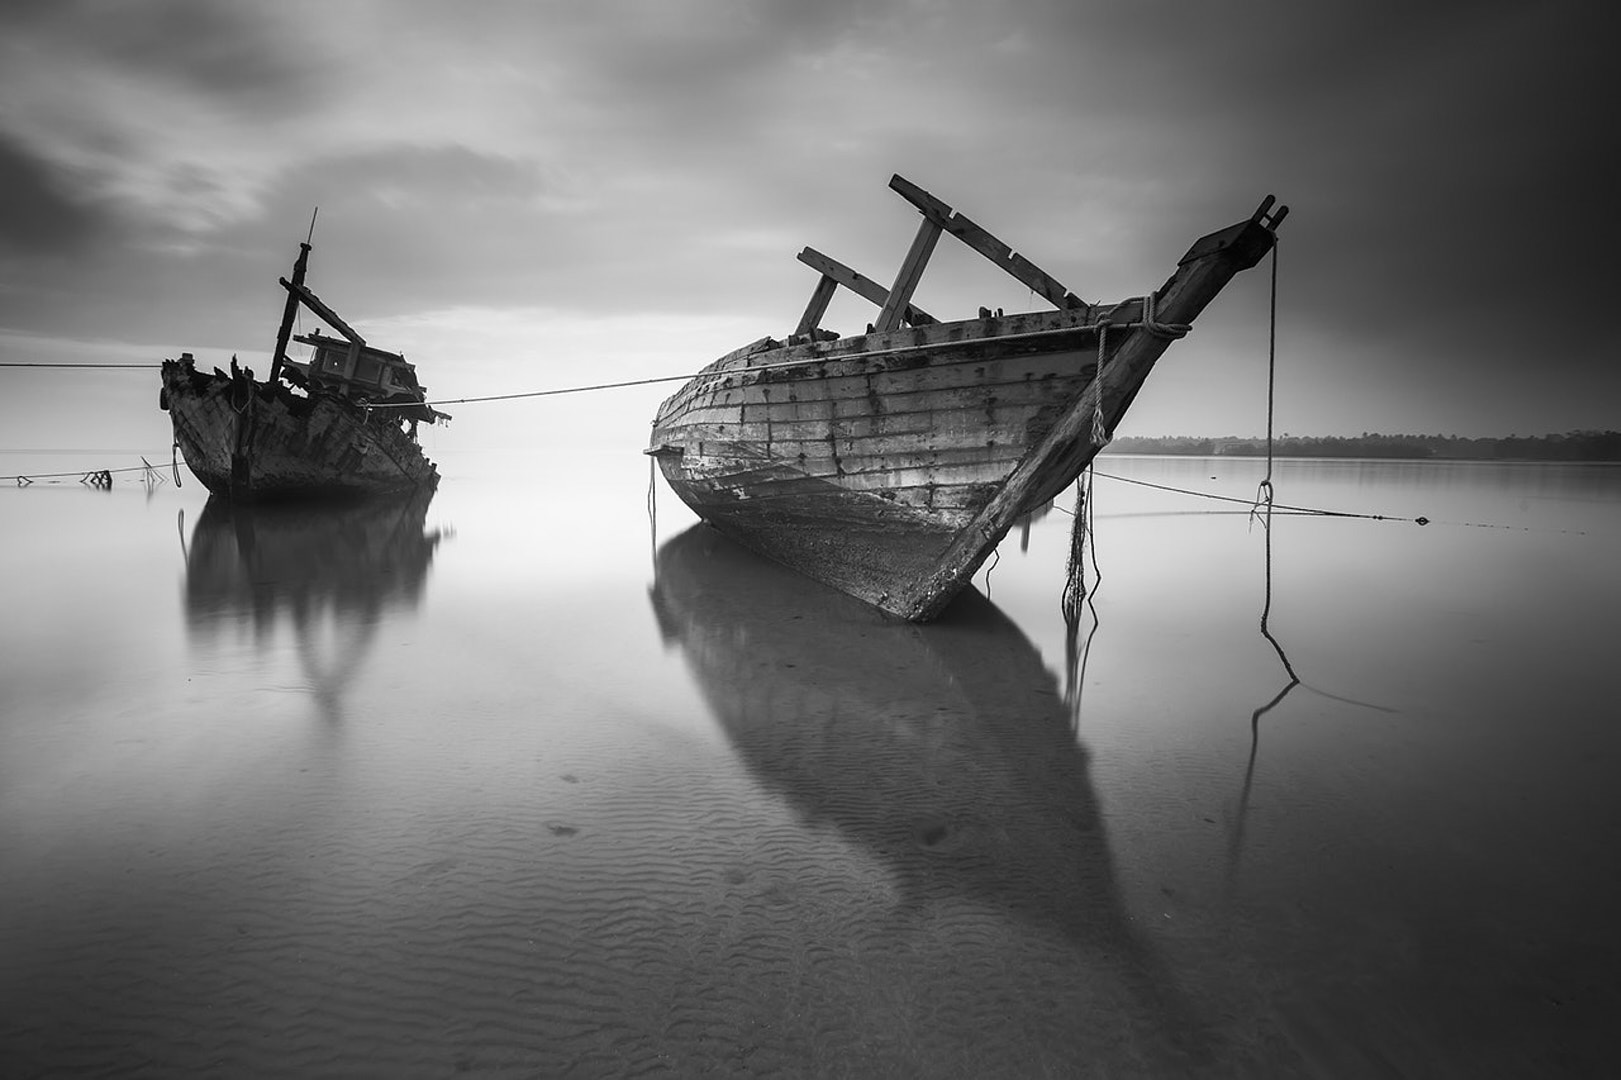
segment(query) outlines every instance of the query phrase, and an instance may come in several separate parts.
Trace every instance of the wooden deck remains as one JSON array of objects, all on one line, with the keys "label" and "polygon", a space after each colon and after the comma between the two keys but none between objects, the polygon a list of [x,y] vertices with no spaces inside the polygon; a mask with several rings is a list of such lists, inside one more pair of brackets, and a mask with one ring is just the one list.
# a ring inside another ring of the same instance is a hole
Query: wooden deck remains
[{"label": "wooden deck remains", "polygon": [[[1016,521],[1061,493],[1107,441],[1156,361],[1235,274],[1255,265],[1270,249],[1287,210],[1266,199],[1250,218],[1197,240],[1158,291],[1114,304],[1088,304],[1020,253],[922,189],[896,175],[890,185],[920,211],[924,220],[889,289],[807,247],[798,257],[821,275],[792,336],[755,342],[715,361],[663,403],[654,420],[650,448],[671,488],[705,520],[746,546],[895,615],[921,621],[941,613]],[[1024,284],[1056,310],[1010,315],[982,310],[977,318],[944,323],[911,305],[912,295],[941,233],[950,233]],[[843,285],[881,308],[869,333],[841,338],[819,326],[834,291]]]}]

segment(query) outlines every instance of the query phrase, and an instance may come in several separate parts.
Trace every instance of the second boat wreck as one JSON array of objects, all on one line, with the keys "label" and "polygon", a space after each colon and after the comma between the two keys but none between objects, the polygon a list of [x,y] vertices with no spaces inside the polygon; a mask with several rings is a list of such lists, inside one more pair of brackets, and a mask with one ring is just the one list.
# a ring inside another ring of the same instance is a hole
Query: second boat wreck
[{"label": "second boat wreck", "polygon": [[[192,472],[214,495],[239,503],[325,498],[352,498],[434,490],[439,472],[423,453],[416,437],[418,424],[450,419],[425,403],[427,393],[403,355],[375,348],[304,285],[311,245],[303,242],[290,279],[279,279],[288,294],[268,377],[261,381],[233,360],[230,373],[198,371],[190,353],[163,362],[160,406],[170,412],[175,440]],[[301,305],[328,324],[340,337],[315,332],[294,336],[291,330]],[[307,363],[286,355],[290,339],[312,347]]]},{"label": "second boat wreck", "polygon": [[[1236,274],[1257,264],[1275,243],[1275,230],[1289,212],[1268,196],[1250,218],[1197,239],[1159,290],[1124,302],[1088,304],[1002,241],[898,174],[889,184],[920,211],[924,220],[894,282],[888,289],[809,247],[798,258],[821,274],[806,311],[791,336],[758,340],[715,361],[663,403],[654,420],[650,449],[670,486],[698,515],[737,541],[808,576],[909,620],[933,619],[960,592],[1015,523],[1059,495],[1101,450],[1159,357]],[[1057,310],[1011,315],[981,309],[977,318],[942,323],[910,302],[940,234],[949,232],[1021,282]],[[841,338],[818,324],[841,285],[877,304],[881,313],[865,334]]]}]

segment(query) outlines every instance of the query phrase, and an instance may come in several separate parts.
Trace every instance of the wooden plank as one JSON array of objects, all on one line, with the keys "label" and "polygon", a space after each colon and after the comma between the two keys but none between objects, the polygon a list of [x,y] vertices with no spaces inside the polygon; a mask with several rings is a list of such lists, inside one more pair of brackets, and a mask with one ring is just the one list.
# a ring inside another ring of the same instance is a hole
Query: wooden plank
[{"label": "wooden plank", "polygon": [[279,283],[354,345],[365,347],[365,340],[312,292],[305,286],[280,278]]},{"label": "wooden plank", "polygon": [[901,324],[905,309],[919,282],[942,231],[939,224],[926,216],[922,223],[889,291],[881,313],[875,323],[875,331],[882,333],[897,329]]},{"label": "wooden plank", "polygon": [[813,334],[819,326],[820,322],[836,291],[839,282],[834,278],[824,274],[819,279],[806,308],[794,332],[796,336]]},{"label": "wooden plank", "polygon": [[897,174],[893,174],[889,183],[891,189],[902,195],[926,216],[934,219],[943,226],[952,213],[951,207],[914,183]]},{"label": "wooden plank", "polygon": [[[810,247],[806,247],[797,257],[803,263],[868,300],[881,308],[886,304],[889,293],[882,285]],[[904,319],[908,324],[916,326],[937,323],[936,318],[908,303]]]},{"label": "wooden plank", "polygon": [[[1141,320],[1141,298],[1123,301],[1111,307],[1102,303],[1090,309],[1011,314],[1001,318],[975,319],[929,325],[883,335],[867,334],[773,350],[748,357],[747,363],[726,356],[708,365],[695,379],[705,387],[710,379],[733,377],[752,368],[785,363],[910,363],[919,352],[946,353],[956,349],[985,350],[1005,345],[1010,352],[1038,352],[1053,346],[1031,335],[1060,334],[1071,331],[1091,335],[1091,310],[1118,328]],[[929,364],[958,362],[930,357]]]},{"label": "wooden plank", "polygon": [[1073,381],[1084,385],[1096,369],[1095,348],[1081,347],[1048,353],[933,363],[910,369],[889,370],[854,364],[817,366],[817,375],[792,383],[749,383],[688,396],[679,415],[666,416],[667,425],[711,415],[735,417],[740,409],[768,401],[780,415],[843,417],[870,414],[895,414],[954,401],[952,394],[967,393],[967,400],[982,408],[991,395],[1004,402],[1043,402],[1064,394]]},{"label": "wooden plank", "polygon": [[1060,407],[1085,389],[1094,368],[1089,366],[1078,368],[1074,375],[1041,380],[998,381],[984,386],[945,385],[932,388],[900,387],[877,390],[882,406],[876,409],[865,395],[824,399],[814,402],[767,402],[751,399],[730,406],[698,405],[666,427],[672,432],[686,427],[769,421],[780,428],[785,438],[790,431],[807,438],[838,424],[850,432],[874,430],[934,430],[937,426],[954,424],[959,415],[966,427],[982,426],[988,422],[1013,423],[1050,408]]},{"label": "wooden plank", "polygon": [[890,186],[920,210],[926,218],[956,236],[971,248],[1058,308],[1085,308],[1087,304],[1068,290],[1064,285],[1023,256],[1014,252],[1010,246],[959,212],[952,212],[950,207],[916,185],[896,174],[891,179]]}]

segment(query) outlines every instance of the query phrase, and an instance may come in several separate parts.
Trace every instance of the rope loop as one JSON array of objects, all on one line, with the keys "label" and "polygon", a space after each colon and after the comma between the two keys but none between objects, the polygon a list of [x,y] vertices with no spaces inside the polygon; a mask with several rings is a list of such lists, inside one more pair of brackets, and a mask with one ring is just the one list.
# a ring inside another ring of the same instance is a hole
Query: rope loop
[{"label": "rope loop", "polygon": [[1187,335],[1191,329],[1191,324],[1181,323],[1163,323],[1158,321],[1155,314],[1156,294],[1152,293],[1144,295],[1142,302],[1142,328],[1155,336],[1170,340],[1176,340]]}]

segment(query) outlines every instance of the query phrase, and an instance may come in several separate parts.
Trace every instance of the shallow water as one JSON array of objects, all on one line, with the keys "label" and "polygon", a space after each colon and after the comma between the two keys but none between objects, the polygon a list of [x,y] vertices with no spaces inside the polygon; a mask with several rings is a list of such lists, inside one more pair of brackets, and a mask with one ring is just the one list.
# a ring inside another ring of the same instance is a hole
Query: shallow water
[{"label": "shallow water", "polygon": [[1103,458],[1097,483],[1095,587],[1072,672],[1059,605],[1071,518],[1060,508],[1034,521],[939,625],[903,625],[737,551],[700,526],[661,487],[650,523],[645,461],[626,452],[583,479],[567,459],[444,454],[445,484],[427,505],[323,516],[220,513],[193,484],[96,492],[71,484],[0,492],[0,1072],[9,1075],[563,1076],[692,1075],[1587,1075],[1609,1071],[1621,956],[1616,621],[1621,595],[1621,469],[1596,466],[1278,462],[1278,502],[1411,520],[1276,516],[1268,533],[1237,504],[1194,500],[1116,476],[1248,500],[1265,466],[1256,460]]}]

